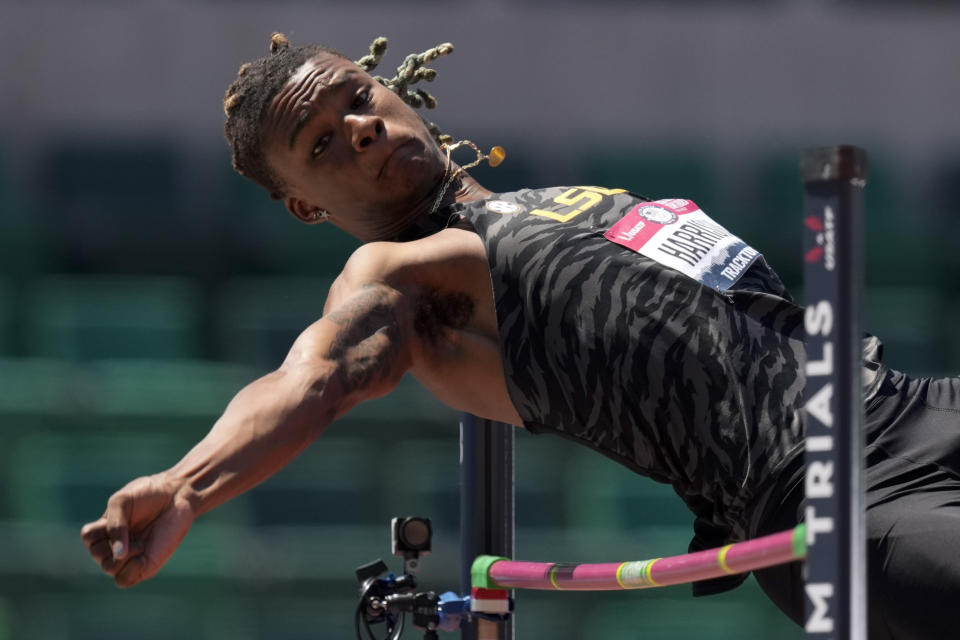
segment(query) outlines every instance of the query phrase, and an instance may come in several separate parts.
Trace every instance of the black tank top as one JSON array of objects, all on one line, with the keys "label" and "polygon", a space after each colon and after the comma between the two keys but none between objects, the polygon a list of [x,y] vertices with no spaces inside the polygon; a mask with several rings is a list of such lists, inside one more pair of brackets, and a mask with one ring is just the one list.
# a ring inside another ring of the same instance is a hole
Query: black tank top
[{"label": "black tank top", "polygon": [[[589,187],[557,187],[504,193],[450,208],[470,221],[484,243],[491,271],[505,377],[511,400],[529,432],[558,434],[582,443],[641,474],[672,486],[697,517],[697,534],[690,549],[707,548],[748,536],[758,497],[773,484],[777,472],[803,449],[798,411],[803,384],[802,312],[761,256],[734,243],[732,255],[711,255],[711,242],[721,242],[725,231],[713,222],[686,223],[667,206],[622,191]],[[656,246],[666,255],[663,261],[636,251],[611,239],[615,226],[621,240],[656,230],[674,235]],[[716,283],[723,269],[737,276],[727,288]]]}]

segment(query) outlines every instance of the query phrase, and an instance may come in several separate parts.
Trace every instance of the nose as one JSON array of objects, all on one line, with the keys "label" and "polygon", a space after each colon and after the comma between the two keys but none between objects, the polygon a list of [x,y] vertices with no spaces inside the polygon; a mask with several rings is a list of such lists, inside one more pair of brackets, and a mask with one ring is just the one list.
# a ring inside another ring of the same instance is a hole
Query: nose
[{"label": "nose", "polygon": [[348,114],[345,119],[349,129],[352,145],[356,151],[363,151],[379,138],[381,137],[384,131],[384,125],[383,121],[380,117],[366,114]]}]

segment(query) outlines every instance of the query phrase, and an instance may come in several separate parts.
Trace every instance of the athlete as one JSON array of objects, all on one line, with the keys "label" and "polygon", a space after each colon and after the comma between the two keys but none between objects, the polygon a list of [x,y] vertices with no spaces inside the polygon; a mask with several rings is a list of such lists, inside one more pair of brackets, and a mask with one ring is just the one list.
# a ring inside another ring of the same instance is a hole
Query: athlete
[{"label": "athlete", "polygon": [[[135,479],[110,497],[103,517],[82,527],[82,538],[94,560],[123,588],[148,579],[167,561],[198,516],[263,481],[312,443],[330,423],[361,402],[389,393],[407,372],[449,406],[483,417],[573,439],[657,481],[670,483],[696,516],[692,551],[792,527],[802,516],[803,432],[799,412],[804,356],[800,327],[804,315],[761,255],[716,223],[693,202],[675,198],[654,201],[619,189],[593,186],[557,187],[492,195],[449,158],[454,145],[410,107],[435,101],[414,83],[434,77],[424,64],[451,50],[446,44],[407,59],[392,81],[370,76],[386,46],[380,39],[359,63],[321,46],[292,47],[281,34],[273,34],[270,56],[243,66],[225,95],[226,133],[237,171],[260,184],[305,224],[330,222],[365,242],[349,260],[329,292],[322,317],[301,333],[280,368],[240,390],[206,437],[169,470]],[[951,637],[951,601],[959,596],[960,480],[958,448],[960,388],[956,380],[911,380],[880,365],[880,342],[870,337],[864,343],[867,412],[871,639]],[[764,590],[795,621],[803,616],[801,564],[795,563],[756,574]],[[745,575],[693,585],[697,595],[733,588]]]}]

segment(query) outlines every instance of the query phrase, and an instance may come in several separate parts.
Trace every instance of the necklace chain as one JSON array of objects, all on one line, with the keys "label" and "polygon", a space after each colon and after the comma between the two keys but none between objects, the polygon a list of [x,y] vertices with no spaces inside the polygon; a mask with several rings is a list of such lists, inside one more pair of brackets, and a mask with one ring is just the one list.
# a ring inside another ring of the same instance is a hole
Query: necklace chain
[{"label": "necklace chain", "polygon": [[[438,210],[445,195],[450,185],[465,171],[476,166],[486,159],[494,166],[500,163],[505,155],[501,147],[494,147],[491,151],[492,158],[481,151],[472,141],[462,140],[449,145],[443,145],[446,155],[446,163],[442,186],[430,210],[429,215],[433,214]],[[476,154],[476,159],[467,165],[459,166],[451,173],[452,160],[451,155],[453,151],[464,145],[470,147]]]}]

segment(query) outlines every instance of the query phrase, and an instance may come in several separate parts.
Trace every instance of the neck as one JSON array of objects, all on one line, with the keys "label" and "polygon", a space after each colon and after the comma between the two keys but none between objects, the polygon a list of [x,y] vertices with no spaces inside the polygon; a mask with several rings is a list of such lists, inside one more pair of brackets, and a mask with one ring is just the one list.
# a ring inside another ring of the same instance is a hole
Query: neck
[{"label": "neck", "polygon": [[[440,220],[435,214],[451,204],[474,201],[488,197],[492,193],[477,182],[474,178],[464,171],[459,171],[445,190],[442,184],[432,191],[427,198],[408,208],[405,214],[395,219],[391,224],[379,227],[377,237],[373,240],[394,239],[411,239],[428,235],[446,226],[446,220]],[[453,164],[450,171],[456,171],[460,168]]]},{"label": "neck", "polygon": [[458,203],[475,201],[491,196],[492,192],[480,185],[473,177],[463,172],[460,186],[456,191],[454,195],[454,201]]},{"label": "neck", "polygon": [[445,174],[444,179],[434,197],[432,205],[427,215],[431,215],[449,205],[454,203],[474,201],[488,196],[492,193],[483,187],[461,167],[451,162]]}]

